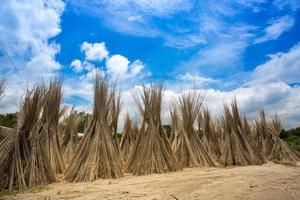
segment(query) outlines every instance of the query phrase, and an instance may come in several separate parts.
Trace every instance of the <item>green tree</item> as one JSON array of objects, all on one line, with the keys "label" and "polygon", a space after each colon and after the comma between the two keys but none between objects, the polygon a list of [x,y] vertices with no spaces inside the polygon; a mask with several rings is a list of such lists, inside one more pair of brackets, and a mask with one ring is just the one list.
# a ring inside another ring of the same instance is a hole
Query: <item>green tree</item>
[{"label": "green tree", "polygon": [[0,126],[3,126],[11,128],[15,128],[17,124],[17,114],[19,113],[8,113],[6,114],[0,114]]},{"label": "green tree", "polygon": [[163,127],[168,138],[170,137],[171,132],[172,128],[171,125],[163,125]]},{"label": "green tree", "polygon": [[80,112],[76,114],[78,115],[80,119],[78,127],[78,131],[82,133],[83,133],[86,126],[87,126],[87,122],[88,124],[90,117],[91,119],[91,114],[87,113],[86,113],[83,111]]},{"label": "green tree", "polygon": [[288,143],[289,146],[294,149],[298,151],[300,151],[300,127],[296,127],[298,128],[295,128],[287,130],[283,130],[280,135],[280,139],[281,138]]}]

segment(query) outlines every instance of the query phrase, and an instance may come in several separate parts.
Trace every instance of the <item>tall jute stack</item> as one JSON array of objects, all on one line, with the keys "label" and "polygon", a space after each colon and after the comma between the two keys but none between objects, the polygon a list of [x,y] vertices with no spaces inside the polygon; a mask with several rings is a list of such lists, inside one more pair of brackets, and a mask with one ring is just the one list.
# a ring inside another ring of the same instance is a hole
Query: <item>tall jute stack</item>
[{"label": "tall jute stack", "polygon": [[176,147],[177,143],[173,141],[177,141],[178,139],[178,132],[180,128],[179,122],[179,118],[178,114],[177,105],[173,105],[173,106],[170,111],[171,123],[171,131],[170,135],[169,140],[172,146],[173,151]]},{"label": "tall jute stack", "polygon": [[40,85],[27,92],[23,99],[18,120],[17,127],[13,130],[12,134],[9,134],[0,144],[0,189],[10,189],[15,188],[22,189],[38,185],[45,184],[55,181],[55,175],[50,165],[50,162],[44,150],[44,142],[43,144],[44,136],[40,130],[44,128],[40,118],[43,106],[44,106],[45,90],[44,86]]},{"label": "tall jute stack", "polygon": [[138,134],[136,131],[136,126],[135,128],[132,121],[130,118],[129,114],[127,113],[125,118],[123,131],[121,140],[120,145],[123,156],[125,160],[126,161],[127,161],[133,152],[137,136],[136,134]]},{"label": "tall jute stack", "polygon": [[12,133],[13,129],[7,127],[1,126],[0,127],[0,142],[8,135]]},{"label": "tall jute stack", "polygon": [[59,129],[59,120],[61,116],[61,108],[60,106],[62,98],[62,79],[56,78],[51,80],[49,85],[46,91],[45,100],[45,104],[43,110],[42,119],[43,127],[43,133],[46,139],[45,144],[47,156],[49,157],[51,166],[55,173],[60,174],[65,171],[65,165],[64,160],[62,156],[62,153]]},{"label": "tall jute stack", "polygon": [[175,129],[178,128],[177,135],[172,143],[173,150],[182,167],[210,166],[214,166],[214,164],[201,142],[199,136],[194,128],[196,120],[203,102],[204,96],[199,93],[195,90],[191,90],[184,93],[182,95],[179,99],[178,107],[179,113],[179,123],[178,127],[174,127]]},{"label": "tall jute stack", "polygon": [[203,146],[212,160],[213,161],[216,163],[218,162],[220,155],[221,157],[221,152],[219,148],[218,140],[218,136],[216,132],[215,133],[215,128],[213,122],[211,118],[211,115],[208,109],[206,108],[204,108],[200,115],[202,117],[199,117],[198,122],[199,124],[200,122],[200,126],[202,129],[202,133],[201,142]]},{"label": "tall jute stack", "polygon": [[270,122],[268,127],[270,132],[272,133],[274,144],[270,154],[268,158],[269,160],[282,161],[287,162],[300,161],[300,159],[299,155],[288,146],[288,144],[283,141],[279,136],[283,128],[282,129],[282,124],[277,115],[275,118]]},{"label": "tall jute stack", "polygon": [[72,109],[68,117],[64,120],[63,125],[64,123],[63,134],[63,139],[61,147],[62,147],[63,157],[67,167],[70,163],[74,155],[75,155],[79,139],[78,136],[78,132],[79,118],[75,111]]},{"label": "tall jute stack", "polygon": [[113,140],[115,147],[117,151],[117,155],[119,156],[118,160],[120,161],[122,166],[125,166],[124,158],[123,158],[120,145],[120,141],[118,135],[117,128],[118,130],[118,123],[119,117],[121,110],[121,96],[120,92],[117,92],[117,82],[116,82],[112,90],[112,103],[111,114],[112,118],[111,123],[111,127],[113,135]]},{"label": "tall jute stack", "polygon": [[268,127],[269,125],[267,121],[265,112],[266,111],[262,110],[260,112],[260,117],[259,119],[255,121],[255,130],[253,133],[254,140],[257,148],[261,153],[264,157],[265,159],[269,159],[272,149],[274,145],[274,141],[273,136]]},{"label": "tall jute stack", "polygon": [[222,154],[219,161],[223,166],[232,165],[256,165],[261,164],[265,162],[258,150],[253,147],[243,128],[243,127],[236,101],[237,100],[233,100],[230,108],[226,105],[224,105],[224,112],[222,120],[222,124],[226,137],[224,147],[222,151]]},{"label": "tall jute stack", "polygon": [[136,175],[143,175],[153,173],[165,173],[170,171],[174,171],[181,170],[181,167],[176,158],[171,148],[170,144],[162,126],[161,119],[161,113],[163,90],[163,85],[151,85],[149,86],[144,86],[143,91],[141,97],[142,100],[135,95],[135,99],[142,117],[142,124],[138,138],[134,148],[134,150],[127,163],[127,171],[132,173]]},{"label": "tall jute stack", "polygon": [[115,92],[109,88],[108,81],[104,79],[97,73],[94,89],[94,106],[92,118],[87,127],[81,140],[76,153],[67,170],[64,178],[68,181],[92,181],[101,178],[119,178],[123,176],[121,154],[120,156],[113,141],[114,132],[111,126],[113,118],[112,113],[113,102],[115,98]]}]

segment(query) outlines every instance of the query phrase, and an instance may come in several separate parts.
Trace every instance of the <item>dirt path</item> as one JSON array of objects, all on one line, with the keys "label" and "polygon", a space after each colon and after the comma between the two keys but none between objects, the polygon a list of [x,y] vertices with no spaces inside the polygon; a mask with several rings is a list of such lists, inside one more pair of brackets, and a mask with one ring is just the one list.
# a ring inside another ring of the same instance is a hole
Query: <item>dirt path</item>
[{"label": "dirt path", "polygon": [[34,193],[27,192],[13,196],[8,196],[3,199],[11,199],[58,200],[69,199],[84,200],[117,199],[146,199],[153,200],[168,199],[172,200],[215,199],[229,200],[236,199],[267,199],[274,200],[278,199],[291,200],[300,200],[300,167],[292,167],[270,163],[262,166],[252,166],[228,168],[201,168],[185,169],[181,172],[168,173],[168,174],[141,176],[138,177],[130,175],[118,180],[99,180],[94,182],[84,183],[59,183],[51,184],[41,191]]}]

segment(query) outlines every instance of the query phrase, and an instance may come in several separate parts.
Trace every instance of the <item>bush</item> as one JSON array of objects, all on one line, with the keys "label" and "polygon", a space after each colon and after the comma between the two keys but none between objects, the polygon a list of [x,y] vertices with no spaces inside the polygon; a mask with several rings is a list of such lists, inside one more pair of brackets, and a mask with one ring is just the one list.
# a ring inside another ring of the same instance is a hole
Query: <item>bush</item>
[{"label": "bush", "polygon": [[11,128],[15,128],[17,124],[17,113],[10,113],[6,114],[0,114],[0,126],[3,126]]},{"label": "bush", "polygon": [[288,144],[291,148],[296,150],[299,151],[300,151],[300,127],[298,127],[293,129],[287,130],[283,130],[280,135],[280,139],[281,138],[288,143]]}]

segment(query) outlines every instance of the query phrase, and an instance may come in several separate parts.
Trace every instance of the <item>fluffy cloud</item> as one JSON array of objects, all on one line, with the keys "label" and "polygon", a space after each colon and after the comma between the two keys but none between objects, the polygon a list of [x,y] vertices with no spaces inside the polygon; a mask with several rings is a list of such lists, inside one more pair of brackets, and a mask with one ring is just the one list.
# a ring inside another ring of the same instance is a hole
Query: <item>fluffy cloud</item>
[{"label": "fluffy cloud", "polygon": [[294,24],[294,20],[292,17],[288,16],[284,16],[284,17],[279,18],[271,21],[269,26],[266,27],[264,31],[265,33],[265,35],[255,40],[256,43],[266,42],[267,41],[276,39],[280,36],[285,32],[292,28],[292,27]]},{"label": "fluffy cloud", "polygon": [[130,63],[130,76],[135,76],[139,74],[140,74],[140,73],[145,67],[142,61],[138,60],[134,61],[131,65]]},{"label": "fluffy cloud", "polygon": [[76,72],[80,72],[84,69],[83,68],[81,61],[78,59],[76,59],[72,61],[70,65],[74,70]]},{"label": "fluffy cloud", "polygon": [[93,68],[93,69],[89,71],[86,75],[83,76],[83,79],[86,78],[91,81],[95,79],[93,78],[95,78],[97,73],[101,74],[99,75],[103,77],[105,76],[105,73],[101,70],[98,68]]},{"label": "fluffy cloud", "polygon": [[113,55],[107,60],[106,65],[108,71],[106,72],[110,75],[115,78],[119,78],[123,80],[135,77],[135,79],[137,75],[139,75],[141,79],[149,73],[141,74],[145,67],[144,63],[143,62],[139,60],[135,60],[135,61],[131,63],[126,57],[118,54],[114,55]]},{"label": "fluffy cloud", "polygon": [[112,56],[107,60],[106,64],[107,68],[109,71],[109,73],[113,73],[111,74],[122,77],[125,75],[128,70],[128,64],[130,63],[128,59],[121,55],[117,54]]},{"label": "fluffy cloud", "polygon": [[209,83],[217,81],[213,79],[208,77],[201,76],[197,74],[192,75],[192,74],[188,72],[182,75],[178,75],[177,77],[179,80],[188,81],[194,81],[198,83]]},{"label": "fluffy cloud", "polygon": [[88,71],[92,71],[95,67],[95,65],[86,60],[82,61],[78,59],[75,59],[71,62],[70,67],[75,71],[73,72],[80,73],[84,71],[84,70],[90,72]]},{"label": "fluffy cloud", "polygon": [[[246,113],[250,119],[254,119],[258,117],[258,113],[261,109],[265,109],[268,115],[271,117],[277,114],[284,120],[284,127],[294,127],[299,125],[300,115],[298,114],[300,111],[300,106],[298,103],[300,99],[300,87],[292,87],[282,82],[277,82],[275,83],[267,83],[263,85],[252,85],[245,87],[241,87],[233,90],[227,91],[218,90],[214,89],[203,90],[199,90],[198,89],[199,93],[205,94],[204,106],[208,107],[214,117],[219,117],[222,115],[224,103],[229,103],[235,98],[237,99],[238,105],[242,113]],[[167,89],[164,94],[165,105],[167,105],[164,110],[168,110],[170,105],[176,101],[176,100],[185,90],[177,92],[176,91]],[[167,112],[164,119],[165,123],[170,123],[170,118]]]},{"label": "fluffy cloud", "polygon": [[[61,66],[55,60],[55,56],[59,51],[59,47],[57,44],[48,42],[49,39],[57,35],[61,32],[60,25],[60,17],[64,9],[64,4],[61,0],[56,0],[44,2],[43,0],[34,0],[26,1],[22,0],[20,1],[12,0],[0,6],[0,38],[8,50],[9,53],[13,59],[18,61],[23,64],[27,64],[31,68],[38,69],[44,71],[50,71],[54,69],[57,69]],[[24,66],[18,66],[21,70]]]},{"label": "fluffy cloud", "polygon": [[300,9],[300,2],[297,0],[274,0],[273,3],[276,6],[280,9],[288,8],[294,11],[296,11],[299,7]]},{"label": "fluffy cloud", "polygon": [[18,109],[20,98],[26,89],[26,85],[31,85],[41,79],[45,80],[54,75],[61,66],[55,59],[55,57],[60,50],[60,46],[54,42],[49,42],[50,39],[58,35],[61,31],[60,23],[61,21],[61,16],[65,7],[65,3],[60,0],[11,0],[0,5],[0,39],[15,64],[15,68],[11,66],[1,48],[0,57],[1,73],[6,74],[7,85],[6,96],[0,103],[0,108],[1,112],[12,112]]},{"label": "fluffy cloud", "polygon": [[300,82],[300,43],[298,43],[287,52],[286,53],[280,52],[273,55],[270,55],[270,60],[263,64],[258,66],[255,70],[252,75],[253,82],[263,82],[278,81],[283,81],[287,83],[291,83]]},{"label": "fluffy cloud", "polygon": [[109,52],[107,50],[104,42],[98,43],[93,43],[83,42],[82,46],[81,44],[81,49],[85,54],[85,59],[91,61],[101,61],[108,56]]},{"label": "fluffy cloud", "polygon": [[[81,50],[85,55],[85,59],[82,61],[78,59],[74,59],[69,66],[77,73],[84,73],[86,74],[80,77],[88,77],[89,80],[92,76],[92,71],[95,70],[95,66],[93,63],[98,62],[96,63],[104,64],[106,71],[102,68],[101,72],[109,76],[123,80],[135,77],[138,75],[142,78],[147,75],[149,75],[149,72],[144,72],[146,73],[141,74],[145,68],[144,63],[138,59],[131,63],[128,58],[122,55],[118,54],[109,55],[109,51],[106,48],[104,42],[97,43],[93,43],[83,42],[81,46]],[[105,63],[103,60],[105,57]],[[99,68],[96,69],[101,70]]]},{"label": "fluffy cloud", "polygon": [[222,74],[230,73],[233,71],[239,70],[241,67],[241,61],[242,57],[241,56],[247,46],[247,42],[244,40],[239,41],[239,39],[235,40],[233,35],[227,37],[232,39],[229,41],[227,40],[210,45],[200,50],[188,60],[179,65],[179,70],[184,72],[189,71],[193,71],[197,72],[200,71],[204,74],[211,76],[216,76]]}]

